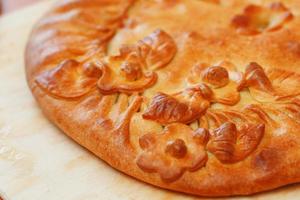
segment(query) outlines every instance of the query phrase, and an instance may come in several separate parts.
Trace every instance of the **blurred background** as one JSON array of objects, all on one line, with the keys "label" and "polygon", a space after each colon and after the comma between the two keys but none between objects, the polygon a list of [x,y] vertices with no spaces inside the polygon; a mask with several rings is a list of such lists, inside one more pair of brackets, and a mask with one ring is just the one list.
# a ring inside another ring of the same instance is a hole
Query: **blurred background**
[{"label": "blurred background", "polygon": [[0,0],[0,15],[6,14],[8,13],[16,10],[31,4],[35,2],[38,2],[42,0]]}]

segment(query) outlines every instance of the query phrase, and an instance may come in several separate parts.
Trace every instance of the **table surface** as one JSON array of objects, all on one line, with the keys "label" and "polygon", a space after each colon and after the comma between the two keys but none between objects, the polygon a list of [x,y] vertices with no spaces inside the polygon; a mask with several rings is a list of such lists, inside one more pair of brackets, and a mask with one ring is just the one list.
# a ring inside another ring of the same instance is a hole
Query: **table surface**
[{"label": "table surface", "polygon": [[[0,98],[0,193],[10,200],[51,200],[55,199],[72,200],[143,200],[147,199],[160,200],[193,200],[200,199],[195,197],[159,189],[135,180],[113,169],[68,138],[47,120],[39,109],[26,85],[23,58],[24,50],[28,36],[33,25],[36,21],[51,5],[54,1],[44,1],[17,12],[0,18]],[[257,200],[264,200],[299,199],[300,193],[300,185],[296,184],[291,186],[249,197],[239,197],[230,199]]]},{"label": "table surface", "polygon": [[0,5],[0,14],[6,14],[24,7],[40,1],[42,0],[0,0],[0,4],[3,4],[2,5],[2,10]]}]

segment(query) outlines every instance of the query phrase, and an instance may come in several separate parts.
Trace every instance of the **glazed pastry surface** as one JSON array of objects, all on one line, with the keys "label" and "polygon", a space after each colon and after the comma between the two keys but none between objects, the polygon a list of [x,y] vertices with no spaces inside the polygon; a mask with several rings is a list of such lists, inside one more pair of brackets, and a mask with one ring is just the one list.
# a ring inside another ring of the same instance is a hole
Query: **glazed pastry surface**
[{"label": "glazed pastry surface", "polygon": [[167,189],[203,196],[223,196],[246,195],[268,190],[300,181],[300,4],[299,0],[284,0],[278,1],[262,0],[83,0],[62,0],[37,23],[28,42],[25,56],[27,79],[33,94],[48,118],[79,144],[85,147],[114,168],[145,182]]}]

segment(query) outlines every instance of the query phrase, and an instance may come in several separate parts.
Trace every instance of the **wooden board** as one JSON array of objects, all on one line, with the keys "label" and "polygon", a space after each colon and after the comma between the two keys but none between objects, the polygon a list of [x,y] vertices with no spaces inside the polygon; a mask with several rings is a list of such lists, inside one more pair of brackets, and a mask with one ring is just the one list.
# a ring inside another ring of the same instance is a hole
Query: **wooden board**
[{"label": "wooden board", "polygon": [[[0,18],[0,190],[4,198],[11,200],[124,200],[196,200],[196,197],[162,190],[140,182],[116,171],[68,138],[47,120],[39,109],[26,85],[24,70],[23,57],[25,44],[33,24],[51,5],[54,1],[45,1],[19,12]],[[231,199],[257,200],[261,199],[265,200],[296,199],[300,199],[300,184],[286,187],[270,192],[248,197],[240,197]]]}]

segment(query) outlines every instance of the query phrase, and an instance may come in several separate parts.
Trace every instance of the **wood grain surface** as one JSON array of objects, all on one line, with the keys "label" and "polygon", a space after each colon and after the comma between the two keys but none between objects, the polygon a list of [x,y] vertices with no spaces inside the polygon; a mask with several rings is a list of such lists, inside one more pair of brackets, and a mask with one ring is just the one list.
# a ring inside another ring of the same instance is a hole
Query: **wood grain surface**
[{"label": "wood grain surface", "polygon": [[[50,7],[53,1],[45,1],[18,12],[0,18],[0,144],[0,194],[7,196],[7,200],[34,200],[38,199],[49,200],[61,199],[66,200],[182,200],[195,200],[200,198],[163,190],[140,182],[116,171],[94,156],[67,137],[44,117],[34,100],[26,84],[24,72],[23,55],[26,42],[31,29],[36,20]],[[230,199],[257,200],[263,200],[300,199],[300,185],[296,184],[276,190],[249,197],[239,197]]]}]

